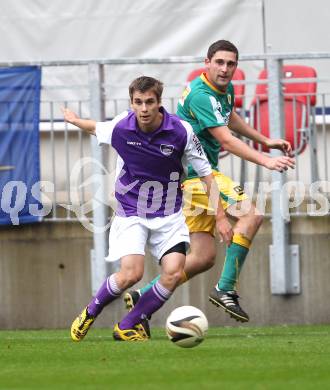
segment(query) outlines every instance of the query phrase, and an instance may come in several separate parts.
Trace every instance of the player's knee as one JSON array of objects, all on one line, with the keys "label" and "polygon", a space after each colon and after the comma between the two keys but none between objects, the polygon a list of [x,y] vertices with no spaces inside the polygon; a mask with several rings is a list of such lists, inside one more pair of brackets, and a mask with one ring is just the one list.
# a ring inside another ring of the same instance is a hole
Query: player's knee
[{"label": "player's knee", "polygon": [[216,255],[215,251],[214,253],[211,253],[206,256],[202,264],[203,268],[205,271],[213,267],[215,263]]},{"label": "player's knee", "polygon": [[262,225],[264,217],[263,216],[258,210],[256,207],[253,207],[250,211],[247,217],[249,222],[249,226],[253,226],[258,230],[261,225]]},{"label": "player's knee", "polygon": [[253,218],[253,219],[252,223],[258,228],[262,225],[264,217],[260,213],[256,208],[254,211]]},{"label": "player's knee", "polygon": [[172,283],[174,286],[178,286],[180,283],[182,279],[183,270],[181,269],[169,275],[170,278]]},{"label": "player's knee", "polygon": [[139,271],[133,270],[131,271],[127,271],[123,273],[122,278],[122,283],[124,286],[124,288],[127,288],[132,286],[138,282],[142,279],[142,275]]},{"label": "player's knee", "polygon": [[216,249],[214,248],[208,248],[208,250],[204,251],[201,255],[201,264],[205,271],[206,270],[210,268],[215,264],[216,254]]},{"label": "player's knee", "polygon": [[182,281],[183,268],[182,270],[181,268],[172,272],[163,274],[162,277],[162,278],[166,285],[172,289],[176,288]]},{"label": "player's knee", "polygon": [[214,266],[216,257],[216,250],[214,249],[208,248],[208,250],[201,252],[196,253],[192,253],[189,259],[189,264],[186,263],[189,277],[191,277],[195,275],[208,270]]}]

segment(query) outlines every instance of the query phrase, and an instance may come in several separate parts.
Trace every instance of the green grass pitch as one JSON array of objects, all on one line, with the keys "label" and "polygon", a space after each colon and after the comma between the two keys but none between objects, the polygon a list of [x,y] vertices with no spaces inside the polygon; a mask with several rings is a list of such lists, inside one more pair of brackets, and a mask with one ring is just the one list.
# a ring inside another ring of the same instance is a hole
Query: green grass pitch
[{"label": "green grass pitch", "polygon": [[169,342],[163,329],[153,329],[152,341],[144,342],[116,342],[112,340],[111,330],[99,329],[91,329],[85,340],[79,343],[71,342],[68,330],[44,331],[0,331],[0,390],[20,389],[24,390],[37,389],[71,390],[126,389],[156,390],[161,389],[214,389],[221,390],[258,389],[263,390],[274,389],[330,389],[330,324],[321,326],[298,326],[211,328],[205,341],[194,349],[184,349],[176,346]]}]

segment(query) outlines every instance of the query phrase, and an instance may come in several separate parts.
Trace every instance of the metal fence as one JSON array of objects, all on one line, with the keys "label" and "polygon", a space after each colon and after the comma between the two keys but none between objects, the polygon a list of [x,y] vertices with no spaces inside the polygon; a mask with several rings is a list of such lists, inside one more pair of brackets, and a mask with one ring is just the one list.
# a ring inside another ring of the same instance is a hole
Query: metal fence
[{"label": "metal fence", "polygon": [[[109,217],[109,184],[108,177],[114,169],[114,156],[111,151],[97,146],[94,139],[90,140],[78,130],[62,122],[60,106],[68,106],[83,116],[99,120],[109,119],[130,106],[127,97],[116,93],[118,86],[110,82],[117,69],[134,65],[142,67],[152,67],[152,75],[158,77],[157,69],[165,67],[170,74],[172,66],[179,67],[183,64],[193,67],[201,66],[203,59],[199,57],[173,57],[171,58],[104,60],[91,63],[84,61],[31,63],[31,65],[41,65],[49,75],[65,65],[71,80],[63,85],[43,85],[41,108],[42,119],[41,128],[41,173],[44,181],[54,183],[49,192],[44,188],[44,202],[49,202],[52,212],[44,219],[48,221],[76,220],[85,221],[92,218],[95,227],[107,225]],[[329,215],[328,151],[329,139],[329,109],[330,79],[320,79],[316,77],[308,80],[322,86],[321,92],[307,93],[307,102],[303,108],[303,113],[296,109],[299,104],[299,93],[290,95],[293,109],[293,141],[297,166],[295,170],[287,174],[268,171],[228,154],[223,153],[219,163],[222,171],[245,186],[246,191],[256,198],[258,207],[263,206],[265,214],[272,217],[273,243],[270,249],[271,273],[271,286],[273,294],[299,294],[300,288],[296,277],[299,273],[299,258],[296,247],[289,245],[288,232],[290,217],[304,215]],[[243,82],[247,87],[240,113],[244,119],[253,123],[261,111],[262,95],[255,96],[256,85],[267,82],[268,122],[269,133],[272,138],[282,138],[285,121],[285,102],[283,90],[285,83],[296,83],[302,80],[286,80],[282,74],[282,64],[330,59],[330,53],[309,53],[305,54],[278,54],[241,56],[240,62],[259,61],[268,69],[267,80],[248,79]],[[105,275],[104,258],[107,252],[107,235],[105,231],[94,231],[94,252],[92,272],[93,290],[99,286]],[[180,93],[184,86],[186,74],[182,74],[181,82],[173,85],[167,79],[165,86],[164,106],[174,113]],[[100,164],[85,164],[79,172],[73,192],[72,175],[76,162],[90,155]],[[142,73],[126,71],[125,76],[131,80]],[[84,205],[82,214],[78,215],[75,203]],[[76,69],[84,74],[76,83]],[[1,66],[28,64],[24,63],[0,64]],[[254,99],[256,110],[252,110],[250,102]],[[90,176],[98,178],[97,182],[89,181]],[[258,128],[261,132],[262,122],[259,117]],[[316,105],[310,104],[316,96]],[[123,87],[127,92],[128,83]],[[63,99],[63,89],[67,93]]]},{"label": "metal fence", "polygon": [[[79,68],[82,77],[79,84],[53,85],[49,83],[43,86],[41,109],[41,159],[42,179],[54,183],[53,190],[48,193],[44,190],[44,201],[49,203],[51,211],[45,220],[50,221],[77,220],[77,215],[67,206],[73,203],[72,196],[83,205],[93,197],[93,185],[85,185],[94,168],[87,165],[82,167],[80,181],[82,185],[77,193],[72,194],[71,179],[72,168],[78,160],[92,155],[92,151],[89,137],[73,126],[63,123],[60,107],[69,107],[83,117],[91,117],[91,77],[89,68],[84,64],[74,66],[70,64],[68,73],[70,77]],[[283,183],[288,183],[288,197],[295,198],[288,211],[290,215],[307,215],[309,202],[316,203],[309,192],[310,184],[320,181],[329,182],[328,153],[330,117],[330,109],[327,105],[330,92],[305,94],[307,104],[301,108],[299,93],[290,95],[293,108],[293,133],[292,137],[296,162],[296,169],[282,176]],[[272,181],[271,172],[266,169],[242,160],[223,151],[220,156],[219,164],[221,171],[243,185],[248,193],[256,200],[261,197],[263,202],[261,206],[266,216],[271,216],[270,189],[269,185]],[[129,100],[127,96],[127,85],[111,83],[114,74],[118,69],[118,63],[107,65],[94,65],[101,73],[100,83],[94,90],[99,92],[100,101],[93,106],[98,106],[100,119],[110,119],[129,107]],[[246,84],[246,92],[242,98],[243,105],[238,109],[241,116],[262,132],[260,109],[262,102],[262,96],[255,93],[256,87],[263,82],[255,79],[247,79],[243,81],[234,81],[234,85]],[[187,74],[182,73],[182,83],[165,85],[163,105],[171,112],[175,112],[180,94],[184,87]],[[287,83],[307,82],[330,87],[330,79],[281,79],[273,90],[280,89]],[[180,61],[188,63],[189,59],[173,59],[173,61],[143,60],[147,64],[152,63],[157,77],[157,67],[166,65],[169,69]],[[109,152],[107,159],[104,163],[108,171],[114,170],[114,159]],[[57,68],[47,64],[47,74],[55,73]],[[191,58],[191,67],[201,66],[195,64],[201,59]],[[250,56],[240,61],[259,60],[258,56]],[[261,146],[253,145],[252,141],[244,140],[252,146],[261,151]],[[132,60],[122,60],[123,66],[135,62]],[[133,72],[126,76],[128,80],[137,76]],[[279,136],[284,137],[282,129],[286,126],[281,125]],[[273,61],[283,61],[287,57],[283,56]],[[323,192],[327,195],[327,189],[323,183]],[[91,217],[91,213],[86,213],[86,218]],[[316,101],[314,105],[310,103],[312,99]],[[64,100],[61,95],[68,95]],[[120,97],[119,88],[123,91]],[[298,103],[300,111],[296,109]],[[270,113],[272,107],[268,106]],[[285,122],[282,117],[281,122]]]}]

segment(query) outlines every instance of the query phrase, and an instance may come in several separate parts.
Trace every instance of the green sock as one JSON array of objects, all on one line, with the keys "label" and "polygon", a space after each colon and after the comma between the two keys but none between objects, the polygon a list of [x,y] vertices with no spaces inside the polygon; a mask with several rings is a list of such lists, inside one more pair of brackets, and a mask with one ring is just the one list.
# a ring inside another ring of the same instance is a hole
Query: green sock
[{"label": "green sock", "polygon": [[150,282],[145,286],[143,288],[139,289],[141,295],[142,295],[146,292],[160,279],[160,275],[159,275],[156,277]]},{"label": "green sock", "polygon": [[248,253],[250,245],[250,240],[239,234],[234,234],[233,239],[231,245],[227,247],[225,260],[221,276],[217,284],[218,289],[225,291],[230,291],[235,290],[235,286],[238,280],[241,269],[244,263],[246,257]]}]

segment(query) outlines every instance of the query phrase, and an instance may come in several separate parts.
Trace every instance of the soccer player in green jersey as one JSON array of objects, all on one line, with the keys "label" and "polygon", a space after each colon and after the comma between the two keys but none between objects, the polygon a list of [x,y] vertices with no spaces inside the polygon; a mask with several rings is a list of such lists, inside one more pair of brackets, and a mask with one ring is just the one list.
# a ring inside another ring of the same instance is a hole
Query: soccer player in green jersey
[{"label": "soccer player in green jersey", "polygon": [[[233,228],[234,234],[232,241],[227,247],[224,265],[219,281],[210,293],[209,298],[211,302],[222,308],[238,321],[245,322],[249,320],[248,314],[240,307],[236,287],[237,281],[250,247],[251,243],[263,220],[262,216],[251,203],[241,187],[219,171],[218,164],[220,148],[249,161],[280,172],[294,167],[295,161],[291,156],[291,143],[281,139],[269,139],[250,126],[233,110],[234,102],[234,91],[231,81],[238,64],[238,50],[230,41],[219,40],[209,47],[205,64],[206,71],[188,85],[179,102],[177,112],[178,116],[191,124],[202,145],[210,163],[221,195],[223,208],[235,221]],[[216,223],[215,217],[209,207],[207,196],[200,180],[190,166],[187,179],[183,183],[185,196],[184,211],[189,229],[191,242],[191,252],[187,256],[182,283],[199,273],[207,270],[214,265],[216,251],[214,235]],[[281,150],[285,155],[274,157],[258,152],[233,135],[232,131],[237,133],[265,146]],[[157,278],[146,286],[139,290],[127,292],[124,298],[128,309],[133,307],[141,295],[149,289]],[[196,214],[196,209],[203,210]]]}]

